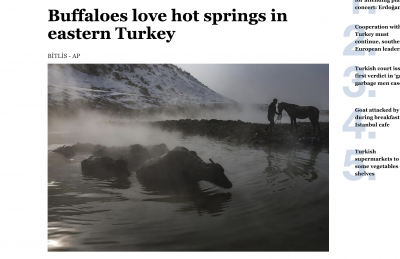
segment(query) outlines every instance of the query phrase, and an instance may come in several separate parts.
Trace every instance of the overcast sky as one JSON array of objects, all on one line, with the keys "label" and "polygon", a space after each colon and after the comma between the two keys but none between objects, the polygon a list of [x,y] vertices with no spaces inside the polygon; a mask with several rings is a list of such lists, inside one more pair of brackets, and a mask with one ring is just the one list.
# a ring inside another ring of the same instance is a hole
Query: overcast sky
[{"label": "overcast sky", "polygon": [[176,65],[187,71],[204,84],[213,90],[240,103],[246,104],[259,103],[265,103],[269,104],[275,97],[279,101],[301,105],[311,105],[323,110],[329,109],[329,64],[178,64]]}]

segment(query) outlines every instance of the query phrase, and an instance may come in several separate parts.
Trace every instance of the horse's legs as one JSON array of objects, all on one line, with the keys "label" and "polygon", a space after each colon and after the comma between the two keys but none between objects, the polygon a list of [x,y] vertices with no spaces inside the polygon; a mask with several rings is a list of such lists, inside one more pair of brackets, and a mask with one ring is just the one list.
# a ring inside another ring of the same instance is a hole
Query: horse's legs
[{"label": "horse's legs", "polygon": [[313,135],[315,135],[316,127],[316,122],[310,118],[310,121],[313,127]]},{"label": "horse's legs", "polygon": [[291,119],[291,133],[293,130],[293,118],[289,118]]},{"label": "horse's legs", "polygon": [[294,123],[296,131],[297,132],[298,132],[297,121],[296,123],[296,118],[294,118]]},{"label": "horse's legs", "polygon": [[318,120],[314,120],[316,119],[312,120],[310,119],[311,122],[313,126],[314,132],[314,136],[316,131],[316,126],[317,126],[319,134],[319,136],[321,135],[320,130],[319,124]]},{"label": "horse's legs", "polygon": [[311,123],[313,127],[313,133],[315,136],[315,127],[316,127],[314,123],[312,121]]}]

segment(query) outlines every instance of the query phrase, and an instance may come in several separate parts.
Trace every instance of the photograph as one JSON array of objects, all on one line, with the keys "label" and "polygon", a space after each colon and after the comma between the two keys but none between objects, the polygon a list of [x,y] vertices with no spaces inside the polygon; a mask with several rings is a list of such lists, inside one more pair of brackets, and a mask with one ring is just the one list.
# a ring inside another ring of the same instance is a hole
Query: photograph
[{"label": "photograph", "polygon": [[49,63],[47,67],[47,148],[47,195],[48,251],[146,251],[151,252],[190,251],[194,252],[213,251],[329,251],[329,63],[269,64],[83,64]]}]

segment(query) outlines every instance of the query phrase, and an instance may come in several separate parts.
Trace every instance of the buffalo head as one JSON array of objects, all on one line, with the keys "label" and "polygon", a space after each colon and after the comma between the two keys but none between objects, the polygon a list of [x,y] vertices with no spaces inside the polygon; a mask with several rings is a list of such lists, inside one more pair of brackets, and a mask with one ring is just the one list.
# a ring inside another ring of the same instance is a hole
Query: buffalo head
[{"label": "buffalo head", "polygon": [[220,164],[216,163],[214,163],[211,159],[209,160],[213,163],[208,164],[204,162],[200,163],[202,177],[203,177],[205,181],[208,181],[218,186],[225,188],[231,188],[232,184],[229,180],[224,173],[224,169]]},{"label": "buffalo head", "polygon": [[115,172],[118,176],[122,177],[126,177],[131,175],[127,167],[128,165],[128,161],[125,159],[117,159],[119,160],[115,160],[114,166]]}]

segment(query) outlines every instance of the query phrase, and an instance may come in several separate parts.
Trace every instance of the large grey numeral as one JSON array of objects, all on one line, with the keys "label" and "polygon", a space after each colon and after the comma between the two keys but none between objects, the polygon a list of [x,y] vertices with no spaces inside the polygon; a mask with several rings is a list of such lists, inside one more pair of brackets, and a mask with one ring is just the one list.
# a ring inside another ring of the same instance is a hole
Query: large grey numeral
[{"label": "large grey numeral", "polygon": [[[358,89],[355,93],[351,91],[349,86],[343,86],[343,90],[345,94],[349,97],[354,98],[359,97],[364,94],[365,90],[365,85],[358,85]],[[350,66],[352,67],[349,67],[345,70],[344,75],[345,77],[349,77],[352,71],[353,72],[357,72],[362,77],[352,79],[352,83],[361,83],[364,75],[364,71],[362,70],[356,70],[355,66]]]},{"label": "large grey numeral", "polygon": [[[364,36],[361,36],[359,35],[356,40],[352,41],[345,49],[344,48],[343,55],[348,55],[363,56],[365,55],[365,51],[357,51],[353,50],[353,46],[354,47],[358,44],[354,42],[356,41],[360,41],[364,39]],[[358,31],[360,33],[365,33],[364,29],[360,28],[356,29],[355,27],[356,25],[352,24],[354,25],[350,25],[345,29],[344,36],[345,37],[349,37],[351,32],[354,30]],[[371,51],[370,50],[369,55],[375,55],[375,51]]]},{"label": "large grey numeral", "polygon": [[[353,0],[353,14],[359,14],[359,9],[356,9],[356,7],[359,7],[359,2],[362,2],[362,0],[356,1],[358,0]],[[376,13],[375,9],[369,9],[368,12],[369,10],[369,14],[374,14]]]}]

